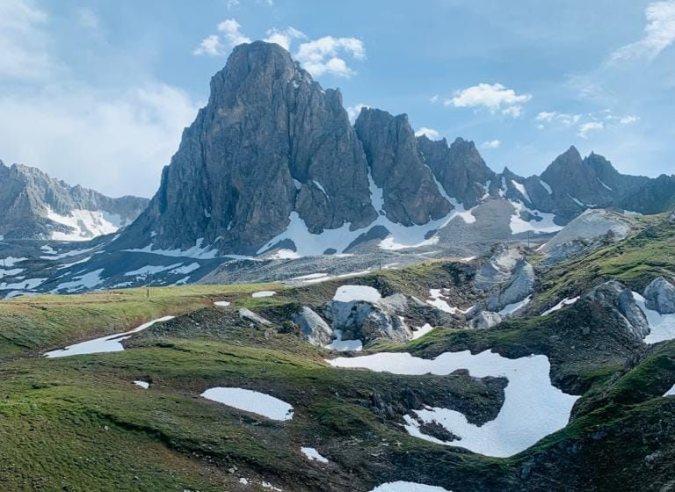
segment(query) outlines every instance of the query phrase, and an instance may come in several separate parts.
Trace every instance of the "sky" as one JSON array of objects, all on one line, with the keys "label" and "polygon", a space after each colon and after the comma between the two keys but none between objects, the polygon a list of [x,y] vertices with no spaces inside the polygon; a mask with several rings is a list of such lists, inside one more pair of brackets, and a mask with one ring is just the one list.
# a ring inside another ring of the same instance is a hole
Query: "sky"
[{"label": "sky", "polygon": [[261,39],[281,44],[325,87],[340,87],[347,110],[353,118],[363,106],[375,107],[396,114],[407,113],[415,130],[432,138],[473,139],[490,167],[499,172],[506,167],[523,176],[539,173],[558,155],[574,144],[584,155],[594,151],[606,156],[621,172],[654,176],[675,173],[675,0],[511,0],[367,0],[302,0],[115,0],[0,0],[0,161],[35,166],[71,184],[80,184],[113,196],[129,194],[151,197],[159,185],[160,173],[178,147],[182,131],[208,99],[209,78],[224,66],[234,45]]}]

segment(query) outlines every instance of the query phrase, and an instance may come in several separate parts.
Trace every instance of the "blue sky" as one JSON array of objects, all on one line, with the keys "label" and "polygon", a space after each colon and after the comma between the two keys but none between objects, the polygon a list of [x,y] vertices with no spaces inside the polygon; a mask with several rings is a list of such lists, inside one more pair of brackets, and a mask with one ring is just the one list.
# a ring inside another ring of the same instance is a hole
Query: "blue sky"
[{"label": "blue sky", "polygon": [[523,175],[541,172],[552,159],[573,144],[586,154],[593,150],[608,157],[621,172],[654,176],[675,171],[675,110],[675,0],[657,1],[627,0],[515,0],[343,1],[257,0],[145,0],[58,0],[0,0],[0,158],[6,163],[18,162],[38,167],[72,184],[79,183],[115,196],[129,193],[151,197],[158,185],[160,172],[178,146],[180,134],[207,99],[209,78],[224,65],[234,43],[270,38],[289,45],[291,53],[308,68],[325,87],[340,87],[347,107],[372,106],[396,113],[408,113],[415,129],[452,140],[459,136],[475,141],[489,165],[497,171],[505,166]]}]

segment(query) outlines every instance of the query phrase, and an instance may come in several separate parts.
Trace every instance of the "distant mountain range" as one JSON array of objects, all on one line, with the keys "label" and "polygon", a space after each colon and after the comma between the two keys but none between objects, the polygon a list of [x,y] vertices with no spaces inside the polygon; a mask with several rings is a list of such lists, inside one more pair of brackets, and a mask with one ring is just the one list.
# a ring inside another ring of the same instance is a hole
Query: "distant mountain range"
[{"label": "distant mountain range", "polygon": [[[644,177],[620,174],[605,157],[594,154],[584,157],[572,146],[537,176],[521,177],[507,169],[495,173],[484,161],[473,142],[458,138],[453,142],[416,137],[406,115],[394,116],[379,109],[363,109],[352,126],[338,90],[324,89],[278,45],[258,42],[235,47],[225,67],[212,78],[210,99],[184,134],[177,152],[163,171],[160,188],[151,201],[132,197],[112,199],[80,187],[71,187],[29,167],[0,165],[0,217],[0,256],[22,260],[21,267],[0,275],[0,294],[13,295],[42,291],[71,292],[99,288],[125,287],[146,283],[161,284],[282,280],[318,274],[335,275],[450,256],[462,258],[484,254],[497,243],[532,241],[540,245],[589,209],[609,209],[619,213],[584,216],[551,255],[562,259],[583,249],[573,238],[593,239],[609,232],[628,234],[627,215],[660,213],[675,207],[675,176]],[[123,230],[81,247],[66,244],[8,243],[9,239],[85,240],[108,234],[129,223]]]},{"label": "distant mountain range", "polygon": [[101,235],[113,233],[134,221],[148,204],[148,199],[128,196],[120,198],[110,198],[95,191],[78,186],[70,186],[63,182],[52,178],[38,169],[16,164],[8,167],[0,160],[0,235],[5,239],[49,239],[67,241],[85,241]]}]

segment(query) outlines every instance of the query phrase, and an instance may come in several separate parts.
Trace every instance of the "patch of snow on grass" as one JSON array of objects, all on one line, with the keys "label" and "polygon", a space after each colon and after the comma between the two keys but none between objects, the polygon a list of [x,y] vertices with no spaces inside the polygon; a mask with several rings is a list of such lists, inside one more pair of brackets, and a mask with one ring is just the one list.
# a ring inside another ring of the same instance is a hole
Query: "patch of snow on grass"
[{"label": "patch of snow on grass", "polygon": [[311,461],[317,461],[323,463],[329,463],[329,460],[322,456],[315,448],[307,447],[302,447],[301,452]]},{"label": "patch of snow on grass", "polygon": [[[496,419],[481,426],[470,424],[464,415],[456,411],[440,408],[431,408],[415,411],[416,416],[428,423],[435,421],[460,438],[460,440],[442,444],[462,447],[474,452],[495,457],[509,457],[528,448],[544,437],[562,428],[567,424],[573,406],[578,397],[566,394],[553,386],[549,378],[550,366],[547,356],[537,355],[510,360],[488,350],[473,356],[468,350],[460,352],[445,352],[433,360],[418,358],[406,353],[380,353],[368,356],[347,358],[343,357],[328,361],[333,367],[348,368],[361,368],[401,375],[447,375],[459,369],[467,369],[473,377],[505,377],[509,380],[505,392],[505,401]],[[411,435],[435,442],[440,441],[421,433],[417,419],[409,418],[406,428]]]},{"label": "patch of snow on grass", "polygon": [[370,492],[453,492],[441,487],[433,486],[410,482],[402,481],[393,482],[385,483],[375,488]]},{"label": "patch of snow on grass", "polygon": [[645,298],[638,293],[633,292],[634,299],[639,307],[646,316],[650,328],[650,332],[644,339],[645,343],[652,344],[675,339],[675,314],[670,314],[662,315],[658,312],[647,308]]},{"label": "patch of snow on grass", "polygon": [[301,256],[295,251],[288,249],[280,249],[274,254],[270,256],[270,259],[276,259],[280,260],[295,259],[301,258]]},{"label": "patch of snow on grass", "polygon": [[150,385],[150,383],[144,381],[138,380],[137,380],[133,382],[134,384],[135,385],[143,389],[149,389]]},{"label": "patch of snow on grass", "polygon": [[293,419],[293,407],[289,404],[281,400],[266,394],[251,390],[239,388],[223,387],[215,387],[207,390],[201,394],[202,397],[237,409],[265,417],[272,420],[283,421],[287,421]]},{"label": "patch of snow on grass", "polygon": [[675,396],[675,385],[672,385],[674,386],[663,395],[664,397],[671,396]]},{"label": "patch of snow on grass", "polygon": [[451,307],[447,302],[446,298],[443,294],[441,289],[430,289],[430,295],[431,299],[427,300],[427,304],[428,304],[450,314],[455,314],[458,312],[465,313],[469,310],[463,311],[457,307]]},{"label": "patch of snow on grass", "polygon": [[334,330],[332,334],[336,337],[330,344],[325,346],[326,349],[341,352],[353,351],[357,352],[363,350],[363,344],[361,340],[342,340],[342,330]]},{"label": "patch of snow on grass", "polygon": [[195,262],[184,266],[182,266],[171,271],[170,273],[175,274],[182,274],[184,275],[189,274],[199,269],[202,266],[198,263]]},{"label": "patch of snow on grass", "polygon": [[561,301],[553,307],[543,312],[540,316],[546,316],[567,306],[572,305],[577,302],[580,298],[579,296],[572,298],[566,298]]},{"label": "patch of snow on grass", "polygon": [[260,291],[258,292],[252,293],[252,297],[254,298],[258,298],[271,297],[277,294],[276,293],[275,291]]},{"label": "patch of snow on grass", "polygon": [[167,266],[163,266],[147,265],[136,270],[124,273],[125,276],[145,276],[152,275],[160,273],[180,267],[182,264],[180,263]]},{"label": "patch of snow on grass", "polygon": [[338,288],[332,300],[340,302],[364,301],[373,303],[378,302],[381,298],[381,294],[373,287],[357,285],[343,285]]},{"label": "patch of snow on grass", "polygon": [[220,307],[226,307],[231,305],[231,302],[227,301],[215,301],[214,304],[215,306]]},{"label": "patch of snow on grass", "polygon": [[43,355],[47,358],[58,358],[79,355],[113,352],[124,351],[124,348],[121,342],[129,338],[133,334],[144,330],[157,323],[164,322],[174,318],[173,316],[166,316],[141,325],[133,330],[124,333],[111,335],[83,342],[66,347],[66,348],[48,352]]},{"label": "patch of snow on grass", "polygon": [[414,329],[412,333],[412,339],[415,340],[420,338],[429,333],[435,328],[428,324],[428,323],[423,326],[415,329]]}]

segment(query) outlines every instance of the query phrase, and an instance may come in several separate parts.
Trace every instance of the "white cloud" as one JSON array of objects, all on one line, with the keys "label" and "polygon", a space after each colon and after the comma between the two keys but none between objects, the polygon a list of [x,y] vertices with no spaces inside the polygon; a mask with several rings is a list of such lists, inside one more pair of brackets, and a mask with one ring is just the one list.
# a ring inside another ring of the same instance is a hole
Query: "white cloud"
[{"label": "white cloud", "polygon": [[196,55],[219,56],[225,55],[230,49],[240,44],[246,43],[250,43],[251,39],[242,33],[241,26],[234,18],[224,20],[217,25],[217,29],[220,34],[216,34],[210,35],[203,39],[199,46],[192,53]]},{"label": "white cloud", "polygon": [[150,197],[157,189],[163,165],[168,164],[172,155],[178,147],[183,129],[194,120],[198,106],[186,93],[174,87],[155,82],[143,86],[115,92],[103,91],[79,84],[69,84],[37,91],[30,95],[6,93],[0,94],[0,140],[1,158],[8,164],[16,162],[39,168],[71,184],[81,184],[111,195],[136,194]]},{"label": "white cloud", "polygon": [[624,124],[622,125],[627,125],[636,123],[640,121],[639,117],[634,115],[630,115],[628,116],[624,116],[619,119],[619,123]]},{"label": "white cloud", "polygon": [[50,77],[58,66],[49,54],[49,42],[43,30],[49,19],[46,13],[42,10],[31,0],[2,0],[0,4],[0,82],[4,80],[38,80]]},{"label": "white cloud", "polygon": [[531,100],[532,96],[528,94],[518,94],[513,90],[507,88],[501,84],[488,84],[482,83],[457,92],[453,98],[445,100],[443,105],[465,108],[486,109],[491,113],[517,118],[522,115],[523,104]]},{"label": "white cloud", "polygon": [[227,9],[230,10],[236,8],[240,6],[240,0],[227,0],[226,3]]},{"label": "white cloud", "polygon": [[429,100],[432,104],[436,104],[439,100],[439,95],[433,95]]},{"label": "white cloud", "polygon": [[218,35],[210,35],[203,39],[199,46],[193,51],[193,54],[198,55],[219,56],[225,54],[225,46],[221,44],[220,39]]},{"label": "white cloud", "polygon": [[644,60],[651,62],[665,49],[675,43],[675,0],[664,1],[654,2],[648,5],[645,11],[647,22],[644,32],[644,37],[640,40],[622,47],[613,53],[610,57],[610,63],[626,62]]},{"label": "white cloud", "polygon": [[415,132],[415,136],[418,137],[424,135],[431,140],[439,140],[442,138],[441,137],[440,133],[436,130],[429,128],[425,127],[421,127],[420,129]]},{"label": "white cloud", "polygon": [[592,122],[583,123],[579,128],[577,135],[583,139],[587,139],[591,133],[603,130],[605,126],[603,122],[595,121],[590,121]]},{"label": "white cloud", "polygon": [[276,29],[267,30],[267,37],[263,40],[270,43],[275,43],[290,51],[292,42],[296,39],[307,39],[306,35],[300,31],[292,27],[287,28],[282,30]]},{"label": "white cloud", "polygon": [[357,119],[362,109],[367,108],[369,108],[369,106],[362,103],[359,103],[353,106],[349,106],[346,108],[349,118],[352,123]]},{"label": "white cloud", "polygon": [[501,144],[500,140],[490,140],[492,141],[487,141],[482,143],[481,146],[482,149],[490,150],[492,149],[496,149],[500,148]]},{"label": "white cloud", "polygon": [[581,120],[582,116],[581,114],[573,114],[554,112],[541,112],[536,116],[535,121],[548,124],[557,123],[561,124],[565,126],[573,126],[577,124]]},{"label": "white cloud", "polygon": [[346,78],[353,76],[356,72],[350,68],[344,58],[345,55],[353,58],[356,60],[365,60],[365,49],[362,41],[358,39],[346,37],[336,38],[329,36],[318,39],[305,42],[300,44],[298,49],[294,56],[309,73],[316,77],[319,77],[325,74]]}]

